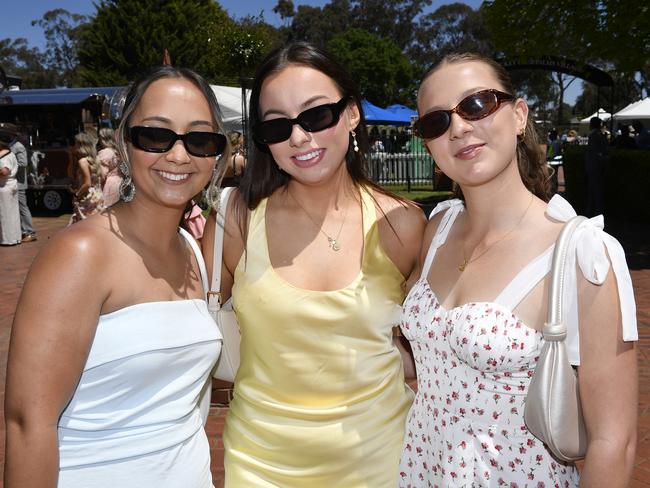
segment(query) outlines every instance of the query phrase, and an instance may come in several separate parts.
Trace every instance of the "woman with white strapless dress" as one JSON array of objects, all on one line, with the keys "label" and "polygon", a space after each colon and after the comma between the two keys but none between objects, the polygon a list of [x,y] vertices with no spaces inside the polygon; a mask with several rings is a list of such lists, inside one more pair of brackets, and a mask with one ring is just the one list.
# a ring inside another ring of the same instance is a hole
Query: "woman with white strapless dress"
[{"label": "woman with white strapless dress", "polygon": [[187,203],[210,182],[209,195],[217,189],[229,151],[216,99],[206,80],[190,70],[166,66],[158,68],[132,86],[126,98],[123,119],[118,130],[118,144],[125,166],[125,180],[119,192],[122,201],[57,234],[35,260],[23,289],[14,320],[7,371],[6,406],[7,443],[4,487],[9,488],[213,488],[208,441],[203,427],[210,372],[221,353],[221,336],[206,307],[206,270],[198,245],[188,233],[177,227]]}]

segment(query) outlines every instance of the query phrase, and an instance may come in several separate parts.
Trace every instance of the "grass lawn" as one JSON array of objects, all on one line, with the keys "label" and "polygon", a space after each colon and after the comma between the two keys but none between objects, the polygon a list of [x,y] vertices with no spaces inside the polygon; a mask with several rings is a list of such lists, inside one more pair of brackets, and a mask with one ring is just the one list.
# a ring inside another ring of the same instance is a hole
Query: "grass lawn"
[{"label": "grass lawn", "polygon": [[384,185],[383,187],[406,199],[412,200],[418,202],[425,202],[431,200],[443,200],[452,196],[452,192],[448,191],[434,191],[429,188],[425,188],[412,186],[411,191],[407,191],[406,185]]}]

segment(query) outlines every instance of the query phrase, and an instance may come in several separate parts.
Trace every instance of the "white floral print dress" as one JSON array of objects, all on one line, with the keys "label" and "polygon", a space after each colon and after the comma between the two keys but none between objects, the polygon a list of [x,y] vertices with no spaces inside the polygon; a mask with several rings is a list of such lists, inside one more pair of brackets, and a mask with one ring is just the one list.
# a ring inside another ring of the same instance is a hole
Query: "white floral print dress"
[{"label": "white floral print dress", "polygon": [[[456,216],[465,209],[460,199],[441,203],[431,215],[446,210],[431,244],[421,276],[408,295],[403,307],[401,329],[412,345],[418,380],[418,392],[408,415],[398,480],[399,487],[575,487],[580,483],[576,466],[555,460],[545,446],[526,429],[523,417],[526,394],[543,342],[542,334],[527,326],[512,312],[517,305],[550,270],[554,245],[526,266],[493,302],[475,302],[448,309],[442,307],[426,279],[437,248],[443,245]],[[582,225],[572,249],[579,249],[577,261],[588,280],[602,284],[609,268],[605,247],[612,261],[621,299],[625,340],[636,340],[636,318],[631,283],[622,249],[616,240],[603,232],[601,222],[593,220]],[[576,214],[568,203],[556,195],[547,206],[547,215],[564,222]],[[577,322],[574,328],[570,322],[567,346],[571,362],[578,365]],[[577,308],[564,314],[577,321]],[[567,279],[567,289],[576,281],[574,275]]]}]

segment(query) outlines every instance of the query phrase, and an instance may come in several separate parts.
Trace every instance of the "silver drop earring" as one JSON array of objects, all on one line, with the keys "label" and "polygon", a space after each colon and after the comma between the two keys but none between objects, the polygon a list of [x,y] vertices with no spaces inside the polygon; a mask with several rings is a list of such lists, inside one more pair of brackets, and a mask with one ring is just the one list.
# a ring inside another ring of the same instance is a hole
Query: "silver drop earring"
[{"label": "silver drop earring", "polygon": [[136,189],[130,174],[130,170],[128,165],[125,161],[121,161],[119,165],[119,170],[123,177],[122,181],[120,184],[118,193],[121,200],[125,202],[129,202],[133,200],[136,192]]},{"label": "silver drop earring", "polygon": [[359,152],[359,148],[358,143],[356,138],[356,134],[354,130],[352,130],[350,131],[353,139],[353,144],[354,152]]}]

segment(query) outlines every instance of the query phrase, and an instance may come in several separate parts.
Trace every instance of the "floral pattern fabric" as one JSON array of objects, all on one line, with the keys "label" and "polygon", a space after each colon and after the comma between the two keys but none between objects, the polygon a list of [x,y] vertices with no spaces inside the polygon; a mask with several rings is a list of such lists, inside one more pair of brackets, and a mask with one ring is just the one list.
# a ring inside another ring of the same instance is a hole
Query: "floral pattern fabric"
[{"label": "floral pattern fabric", "polygon": [[540,441],[526,430],[523,418],[525,398],[542,344],[542,334],[529,328],[509,310],[498,303],[486,302],[470,303],[447,310],[442,307],[425,279],[419,279],[404,303],[401,325],[403,333],[411,342],[418,375],[418,391],[408,417],[400,469],[399,486],[404,487],[568,487],[578,486],[579,480],[575,467],[555,460]]}]

